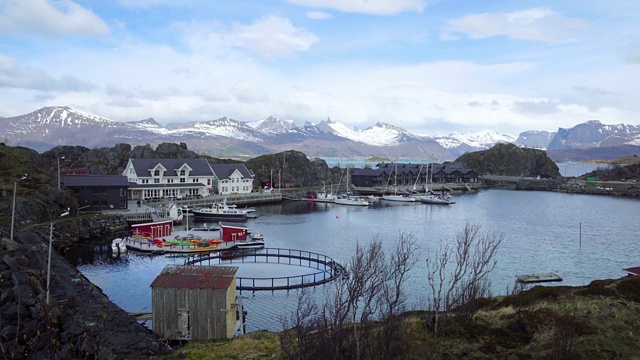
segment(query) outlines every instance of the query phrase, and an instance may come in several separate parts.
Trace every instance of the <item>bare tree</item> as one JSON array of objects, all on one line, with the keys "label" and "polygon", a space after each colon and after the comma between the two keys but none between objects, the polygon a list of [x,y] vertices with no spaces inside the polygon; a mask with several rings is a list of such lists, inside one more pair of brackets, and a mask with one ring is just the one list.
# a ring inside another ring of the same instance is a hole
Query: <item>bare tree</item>
[{"label": "bare tree", "polygon": [[301,292],[297,310],[292,316],[291,322],[282,325],[293,325],[294,329],[283,331],[290,336],[281,336],[281,344],[283,351],[289,358],[304,359],[373,359],[377,358],[384,359],[393,358],[394,350],[398,348],[397,333],[401,328],[398,324],[398,314],[403,308],[405,298],[402,287],[411,269],[417,261],[417,247],[415,238],[411,235],[402,233],[395,249],[388,257],[383,248],[381,239],[377,237],[366,248],[358,244],[355,253],[346,266],[346,276],[338,278],[332,285],[321,305],[317,309],[304,300],[300,300],[307,295]]},{"label": "bare tree", "polygon": [[432,330],[436,335],[440,333],[450,311],[469,302],[487,294],[488,288],[487,276],[496,266],[495,255],[504,238],[504,234],[494,234],[480,235],[480,225],[467,223],[461,233],[457,233],[455,245],[446,244],[431,256],[427,256],[426,262],[428,283],[431,291],[431,300],[433,309]]}]

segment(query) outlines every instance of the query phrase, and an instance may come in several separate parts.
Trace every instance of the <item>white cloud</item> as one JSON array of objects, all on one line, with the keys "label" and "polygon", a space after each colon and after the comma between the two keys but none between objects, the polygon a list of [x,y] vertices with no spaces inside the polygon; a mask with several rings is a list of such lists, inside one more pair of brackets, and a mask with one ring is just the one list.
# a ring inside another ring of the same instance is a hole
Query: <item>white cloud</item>
[{"label": "white cloud", "polygon": [[267,101],[268,97],[266,93],[256,85],[252,83],[247,81],[243,81],[235,84],[231,87],[230,92],[239,102],[246,103],[251,103],[256,102]]},{"label": "white cloud", "polygon": [[307,11],[305,14],[307,18],[313,19],[316,20],[324,20],[329,19],[334,17],[330,14],[325,12],[315,11]]},{"label": "white cloud", "polygon": [[108,34],[109,30],[104,21],[87,9],[69,0],[52,1],[44,0],[5,0],[4,4],[0,6],[0,31],[16,34],[37,34],[45,36],[56,36],[72,34],[79,34],[95,36]]},{"label": "white cloud", "polygon": [[64,75],[59,79],[57,79],[46,72],[35,67],[27,67],[20,65],[16,59],[0,55],[0,87],[27,89],[45,91],[90,91],[97,86],[89,81],[82,80],[74,76],[68,75]]},{"label": "white cloud", "polygon": [[254,52],[266,57],[288,56],[295,51],[306,51],[315,43],[320,39],[317,36],[305,30],[294,27],[288,19],[275,16],[267,16],[247,26],[242,25],[238,25],[234,27],[231,37],[237,46],[249,48]]},{"label": "white cloud", "polygon": [[405,12],[412,12],[421,13],[426,6],[426,0],[286,0],[291,3],[302,6],[314,8],[331,9],[349,13],[358,13],[376,15],[394,15]]},{"label": "white cloud", "polygon": [[472,38],[476,39],[500,36],[506,36],[512,39],[540,41],[552,43],[562,43],[574,40],[578,33],[585,31],[589,28],[589,24],[582,19],[565,17],[547,8],[535,8],[521,11],[473,14],[454,19],[447,20],[448,26],[443,33],[442,37],[449,37],[454,33],[462,33]]}]

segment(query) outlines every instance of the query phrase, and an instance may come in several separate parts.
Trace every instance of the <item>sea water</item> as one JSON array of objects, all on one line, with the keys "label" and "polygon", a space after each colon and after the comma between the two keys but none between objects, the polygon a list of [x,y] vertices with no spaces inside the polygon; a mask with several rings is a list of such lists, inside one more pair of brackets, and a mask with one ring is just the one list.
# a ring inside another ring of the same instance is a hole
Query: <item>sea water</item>
[{"label": "sea water", "polygon": [[[255,207],[260,217],[246,221],[249,228],[263,234],[267,247],[298,249],[320,253],[346,264],[354,253],[357,244],[366,245],[378,237],[388,251],[394,248],[400,234],[412,234],[420,247],[416,254],[418,261],[410,273],[405,289],[409,297],[409,307],[420,307],[428,296],[425,259],[444,244],[452,243],[467,223],[481,226],[481,234],[505,237],[496,257],[497,266],[490,276],[493,294],[503,293],[508,286],[512,286],[517,274],[553,272],[563,277],[563,285],[584,285],[595,279],[617,278],[625,275],[623,268],[639,265],[640,222],[636,220],[640,209],[640,200],[607,196],[503,190],[487,190],[474,194],[454,196],[455,205],[402,204],[381,202],[369,207],[351,207],[332,204],[292,201]],[[110,251],[110,238],[98,245],[88,247],[70,259],[85,276],[102,289],[107,296],[126,311],[135,312],[151,311],[151,290],[149,285],[166,264],[184,264],[184,257],[166,255],[154,256],[130,252],[125,256],[112,257]],[[281,330],[281,320],[289,316],[296,307],[297,291],[242,292],[249,312],[247,330],[252,331],[262,329]],[[269,265],[246,264],[239,267],[238,276],[253,276],[258,273],[270,276]],[[330,283],[309,290],[318,301],[322,300]],[[300,269],[290,268],[291,275],[299,275]]]}]

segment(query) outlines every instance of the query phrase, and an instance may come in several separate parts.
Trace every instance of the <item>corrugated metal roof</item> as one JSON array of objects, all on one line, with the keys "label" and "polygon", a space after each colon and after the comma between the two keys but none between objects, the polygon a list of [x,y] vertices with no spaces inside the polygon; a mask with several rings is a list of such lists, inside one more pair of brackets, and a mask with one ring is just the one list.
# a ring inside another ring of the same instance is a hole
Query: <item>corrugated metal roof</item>
[{"label": "corrugated metal roof", "polygon": [[622,269],[630,273],[632,273],[636,275],[640,275],[640,267],[631,267],[633,268],[628,268]]},{"label": "corrugated metal roof", "polygon": [[237,267],[225,266],[206,266],[178,265],[172,264],[166,266],[150,285],[151,287],[193,289],[228,289],[235,279],[235,275],[238,269]]},{"label": "corrugated metal roof", "polygon": [[221,227],[231,228],[242,229],[247,229],[247,227],[241,224],[236,223],[219,221],[220,228]]}]

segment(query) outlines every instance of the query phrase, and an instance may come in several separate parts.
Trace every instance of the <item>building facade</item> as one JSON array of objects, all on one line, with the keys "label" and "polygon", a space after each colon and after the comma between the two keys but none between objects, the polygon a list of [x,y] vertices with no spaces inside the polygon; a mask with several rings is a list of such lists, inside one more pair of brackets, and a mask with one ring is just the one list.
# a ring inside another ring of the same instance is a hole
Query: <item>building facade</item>
[{"label": "building facade", "polygon": [[246,168],[245,164],[210,164],[204,159],[130,159],[123,173],[130,183],[128,196],[130,200],[148,200],[168,198],[182,199],[206,197],[212,194],[239,194],[252,192],[254,174]]},{"label": "building facade", "polygon": [[412,191],[423,191],[429,188],[429,184],[460,183],[478,183],[478,174],[474,171],[455,164],[416,164],[394,163],[379,163],[376,168],[355,169],[350,176],[350,182],[355,190],[362,192],[370,191],[375,192]]},{"label": "building facade", "polygon": [[128,209],[128,193],[129,183],[126,177],[115,175],[74,175],[72,176],[61,176],[61,184],[73,191],[78,202],[78,210],[91,211],[113,210]]},{"label": "building facade", "polygon": [[240,194],[251,193],[253,190],[253,183],[255,176],[244,164],[212,164],[211,167],[216,178],[214,185],[214,191],[218,194]]},{"label": "building facade", "polygon": [[227,266],[200,266],[171,264],[166,266],[150,285],[152,292],[152,310],[153,332],[163,338],[173,340],[206,340],[222,338],[231,338],[240,328],[241,310],[236,302],[236,277],[237,267]]}]

